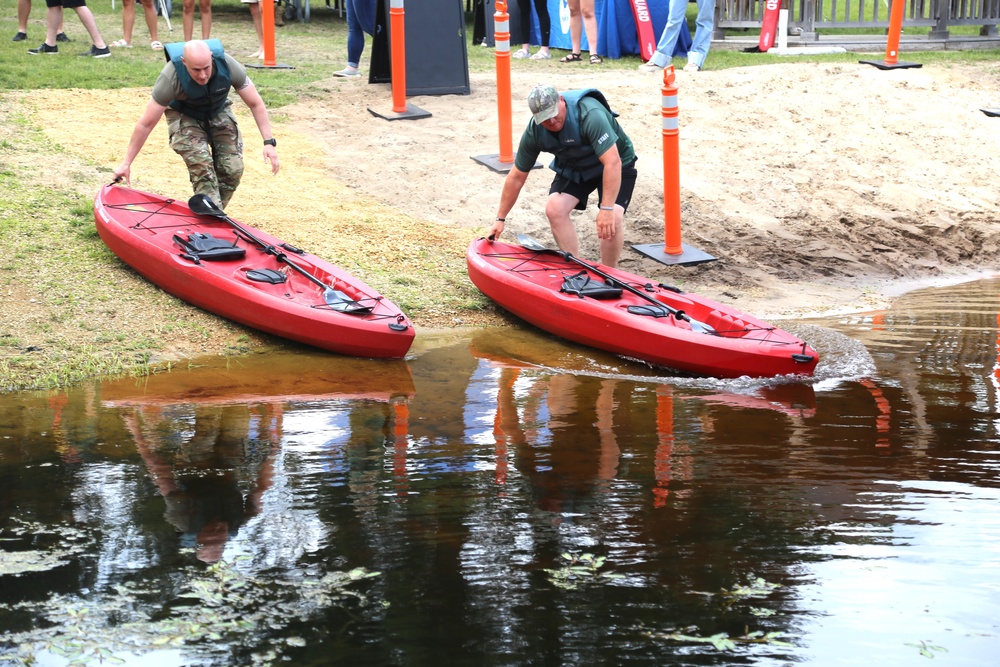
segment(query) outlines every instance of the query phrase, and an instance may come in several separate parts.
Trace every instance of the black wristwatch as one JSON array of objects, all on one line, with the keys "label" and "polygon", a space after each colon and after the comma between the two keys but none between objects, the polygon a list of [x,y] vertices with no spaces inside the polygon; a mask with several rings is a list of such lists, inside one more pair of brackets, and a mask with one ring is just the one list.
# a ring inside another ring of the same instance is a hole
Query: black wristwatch
[{"label": "black wristwatch", "polygon": [[274,147],[276,147],[276,139],[272,138],[268,139],[265,139],[263,142],[264,145],[270,145]]}]

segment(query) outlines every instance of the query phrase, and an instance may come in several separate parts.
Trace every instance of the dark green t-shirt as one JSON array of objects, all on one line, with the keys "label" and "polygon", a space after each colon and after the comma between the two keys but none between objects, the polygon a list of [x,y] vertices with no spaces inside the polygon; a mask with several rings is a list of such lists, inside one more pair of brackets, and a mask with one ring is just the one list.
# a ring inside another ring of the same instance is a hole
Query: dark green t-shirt
[{"label": "dark green t-shirt", "polygon": [[[592,97],[582,97],[579,103],[581,140],[592,147],[599,158],[613,144],[617,145],[622,165],[629,165],[635,161],[636,157],[632,143],[610,111],[599,101]],[[515,158],[514,164],[519,170],[527,172],[533,168],[541,150],[540,133],[550,133],[546,129],[531,119],[522,135]]]}]

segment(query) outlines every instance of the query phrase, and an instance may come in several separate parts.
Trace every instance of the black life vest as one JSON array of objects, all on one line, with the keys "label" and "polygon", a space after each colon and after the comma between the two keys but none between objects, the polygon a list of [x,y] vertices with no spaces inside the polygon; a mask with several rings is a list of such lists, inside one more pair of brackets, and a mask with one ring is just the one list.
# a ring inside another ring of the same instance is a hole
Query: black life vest
[{"label": "black life vest", "polygon": [[595,89],[582,89],[561,93],[566,103],[566,117],[564,127],[557,133],[545,130],[540,133],[542,151],[553,153],[555,157],[549,167],[559,174],[575,182],[584,182],[597,177],[603,172],[603,167],[592,146],[582,140],[580,125],[580,115],[579,102],[584,97],[592,97],[602,103],[614,117],[619,116],[611,108],[603,94]]}]

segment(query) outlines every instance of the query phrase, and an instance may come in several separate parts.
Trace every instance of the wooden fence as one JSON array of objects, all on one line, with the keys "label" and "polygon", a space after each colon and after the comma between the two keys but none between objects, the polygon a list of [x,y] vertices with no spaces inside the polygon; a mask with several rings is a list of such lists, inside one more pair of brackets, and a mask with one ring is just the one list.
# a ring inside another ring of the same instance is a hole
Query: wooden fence
[{"label": "wooden fence", "polygon": [[[821,30],[837,29],[888,28],[891,0],[787,0],[785,7],[789,10],[789,33],[800,37],[804,41],[817,41]],[[1000,22],[1000,0],[903,0],[907,3],[902,27],[930,27],[928,39],[948,41],[950,26],[980,26],[979,34],[984,37],[998,36],[997,27]],[[765,0],[717,0],[714,39],[725,39],[724,28],[760,29]]]}]

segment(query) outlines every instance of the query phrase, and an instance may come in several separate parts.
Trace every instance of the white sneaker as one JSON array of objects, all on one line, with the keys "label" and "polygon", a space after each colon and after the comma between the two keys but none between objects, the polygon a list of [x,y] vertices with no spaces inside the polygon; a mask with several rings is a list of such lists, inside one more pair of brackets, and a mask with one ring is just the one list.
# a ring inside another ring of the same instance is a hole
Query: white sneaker
[{"label": "white sneaker", "polygon": [[692,62],[690,62],[684,66],[683,71],[694,72],[700,71],[701,67],[697,64]]},{"label": "white sneaker", "polygon": [[511,54],[511,57],[514,58],[521,59],[530,58],[531,54],[527,49],[523,49],[523,48]]},{"label": "white sneaker", "polygon": [[645,73],[652,73],[661,72],[664,68],[656,65],[650,62],[641,64],[637,67],[638,71]]}]

